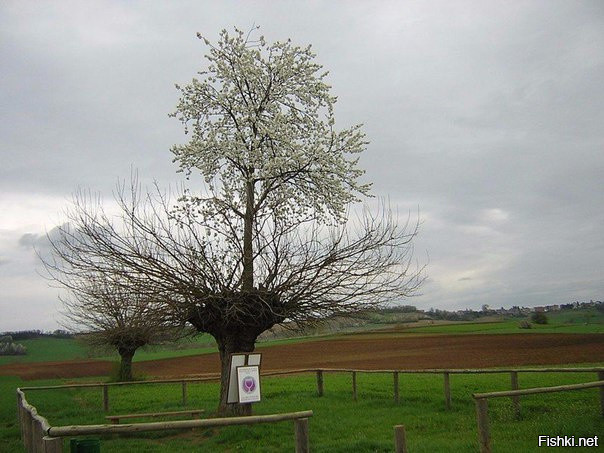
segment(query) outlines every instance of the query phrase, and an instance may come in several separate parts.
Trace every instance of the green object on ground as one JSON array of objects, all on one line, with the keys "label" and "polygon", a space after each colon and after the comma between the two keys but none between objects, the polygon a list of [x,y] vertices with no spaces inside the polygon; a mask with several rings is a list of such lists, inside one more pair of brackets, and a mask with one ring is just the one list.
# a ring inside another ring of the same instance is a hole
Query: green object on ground
[{"label": "green object on ground", "polygon": [[70,439],[70,453],[100,453],[100,439]]}]

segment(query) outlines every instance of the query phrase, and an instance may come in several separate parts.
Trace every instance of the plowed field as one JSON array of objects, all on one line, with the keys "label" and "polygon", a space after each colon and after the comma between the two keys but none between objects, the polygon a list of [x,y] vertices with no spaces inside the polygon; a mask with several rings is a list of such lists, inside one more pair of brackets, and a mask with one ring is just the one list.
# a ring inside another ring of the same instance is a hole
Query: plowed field
[{"label": "plowed field", "polygon": [[[350,335],[337,338],[258,348],[262,355],[262,370],[267,371],[309,368],[405,369],[450,368],[476,368],[533,365],[562,365],[572,363],[604,362],[604,334],[556,334],[454,335],[408,336],[382,334],[368,334]],[[112,368],[111,361],[77,361],[0,365],[0,375],[17,375],[24,379],[63,378],[108,375]],[[177,377],[219,372],[219,359],[217,354],[202,355],[134,363],[135,372],[154,377]]]}]

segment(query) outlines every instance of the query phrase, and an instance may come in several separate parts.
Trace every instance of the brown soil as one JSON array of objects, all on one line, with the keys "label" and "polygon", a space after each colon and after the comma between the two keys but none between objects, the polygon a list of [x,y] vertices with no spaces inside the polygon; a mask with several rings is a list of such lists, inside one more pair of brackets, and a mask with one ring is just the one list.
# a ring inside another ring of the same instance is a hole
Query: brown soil
[{"label": "brown soil", "polygon": [[[268,347],[259,347],[257,351],[262,353],[262,371],[289,370],[307,368],[406,369],[447,368],[477,368],[534,365],[560,365],[576,363],[592,363],[604,361],[604,334],[546,334],[468,335],[398,336],[383,334],[365,334],[351,335],[336,339],[328,339]],[[25,379],[64,378],[109,375],[113,366],[110,361],[74,361],[21,364],[0,365],[0,375],[15,375]],[[135,363],[134,372],[155,377],[178,377],[220,372],[218,354],[192,356]]]}]

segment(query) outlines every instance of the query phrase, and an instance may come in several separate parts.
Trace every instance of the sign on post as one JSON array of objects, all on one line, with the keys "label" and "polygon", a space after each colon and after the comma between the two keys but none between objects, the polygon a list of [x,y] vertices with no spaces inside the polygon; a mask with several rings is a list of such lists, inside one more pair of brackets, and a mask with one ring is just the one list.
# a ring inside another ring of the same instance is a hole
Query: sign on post
[{"label": "sign on post", "polygon": [[239,393],[238,397],[239,403],[246,403],[259,402],[261,399],[260,391],[259,366],[239,366],[237,369],[237,377]]},{"label": "sign on post", "polygon": [[258,370],[255,380],[258,391],[258,399],[253,401],[245,401],[249,403],[256,401],[260,401],[260,386],[259,371],[261,360],[261,353],[237,353],[231,355],[228,390],[227,403],[240,403],[244,401],[240,401],[240,393],[245,393],[243,390],[240,392],[241,387],[239,382],[237,369],[240,367],[256,367]]}]

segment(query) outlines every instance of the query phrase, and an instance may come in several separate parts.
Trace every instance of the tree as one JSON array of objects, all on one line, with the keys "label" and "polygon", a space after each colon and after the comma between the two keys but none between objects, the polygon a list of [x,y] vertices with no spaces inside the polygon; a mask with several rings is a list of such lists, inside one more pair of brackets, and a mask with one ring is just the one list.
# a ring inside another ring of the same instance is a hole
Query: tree
[{"label": "tree", "polygon": [[223,30],[216,47],[202,37],[210,49],[204,78],[180,88],[181,98],[174,115],[182,121],[191,141],[172,148],[176,161],[187,175],[199,170],[206,184],[199,192],[184,191],[176,208],[159,189],[154,196],[142,194],[137,184],[116,193],[122,219],[106,215],[100,205],[79,200],[71,212],[71,222],[78,234],[63,230],[58,248],[77,272],[91,269],[103,275],[117,275],[144,293],[162,295],[166,319],[186,321],[202,332],[210,333],[218,344],[222,369],[219,414],[250,414],[250,405],[226,404],[230,353],[253,351],[259,334],[277,324],[290,323],[301,325],[318,322],[332,315],[347,315],[390,301],[413,295],[422,283],[422,270],[412,266],[412,242],[419,224],[407,221],[402,224],[383,202],[374,212],[366,208],[353,215],[351,205],[369,194],[369,185],[358,182],[364,171],[358,168],[358,156],[367,143],[359,125],[337,132],[333,111],[335,101],[310,48],[293,47],[289,41],[268,45],[262,37],[255,42],[238,30],[233,37]]},{"label": "tree", "polygon": [[[132,368],[132,360],[137,349],[147,345],[158,344],[177,339],[182,333],[177,326],[166,321],[163,309],[165,302],[146,285],[144,291],[138,291],[133,283],[120,278],[119,272],[100,272],[92,267],[85,268],[74,263],[64,249],[65,243],[54,241],[53,245],[57,259],[44,261],[46,268],[54,280],[67,290],[67,295],[63,297],[65,323],[73,330],[80,331],[85,328],[85,339],[91,346],[112,347],[120,354],[120,363],[116,378],[120,381],[133,381]],[[63,235],[75,234],[66,226],[61,229]]]},{"label": "tree", "polygon": [[133,380],[132,367],[132,359],[139,348],[149,345],[160,344],[177,339],[180,334],[177,326],[168,325],[156,310],[156,303],[149,300],[148,294],[137,294],[131,286],[124,287],[110,282],[100,282],[90,281],[87,286],[80,286],[75,292],[77,299],[64,300],[65,316],[76,325],[85,327],[90,330],[85,337],[89,344],[99,346],[109,346],[114,348],[120,356],[120,363],[116,378],[119,382]]},{"label": "tree", "polygon": [[534,323],[539,324],[547,324],[548,320],[547,316],[544,312],[536,311],[531,315],[531,319]]},{"label": "tree", "polygon": [[[395,250],[408,244],[416,231],[400,234],[392,220],[367,217],[362,234],[352,239],[344,229],[335,227],[325,236],[320,230],[321,225],[343,225],[349,204],[369,194],[369,185],[358,182],[364,171],[357,167],[358,155],[367,144],[360,125],[339,131],[335,130],[334,105],[336,101],[324,80],[327,74],[315,60],[310,47],[294,47],[290,41],[267,44],[263,37],[253,42],[238,29],[233,37],[223,30],[216,46],[200,35],[209,49],[207,70],[199,73],[204,78],[179,88],[182,95],[174,116],[181,120],[191,137],[187,144],[173,147],[176,162],[189,174],[196,169],[204,177],[208,189],[200,196],[188,196],[183,199],[188,217],[197,212],[222,245],[228,265],[228,279],[208,293],[199,316],[188,320],[199,330],[211,333],[218,342],[225,372],[229,353],[237,351],[252,351],[257,337],[261,332],[286,319],[305,321],[320,314],[351,312],[358,306],[351,301],[360,297],[371,299],[376,295],[403,293],[407,297],[417,286],[417,275],[410,276],[406,250],[402,257]],[[403,272],[392,271],[399,264],[403,264]],[[230,305],[238,315],[229,315]],[[387,289],[383,292],[376,289],[381,285]]]}]

